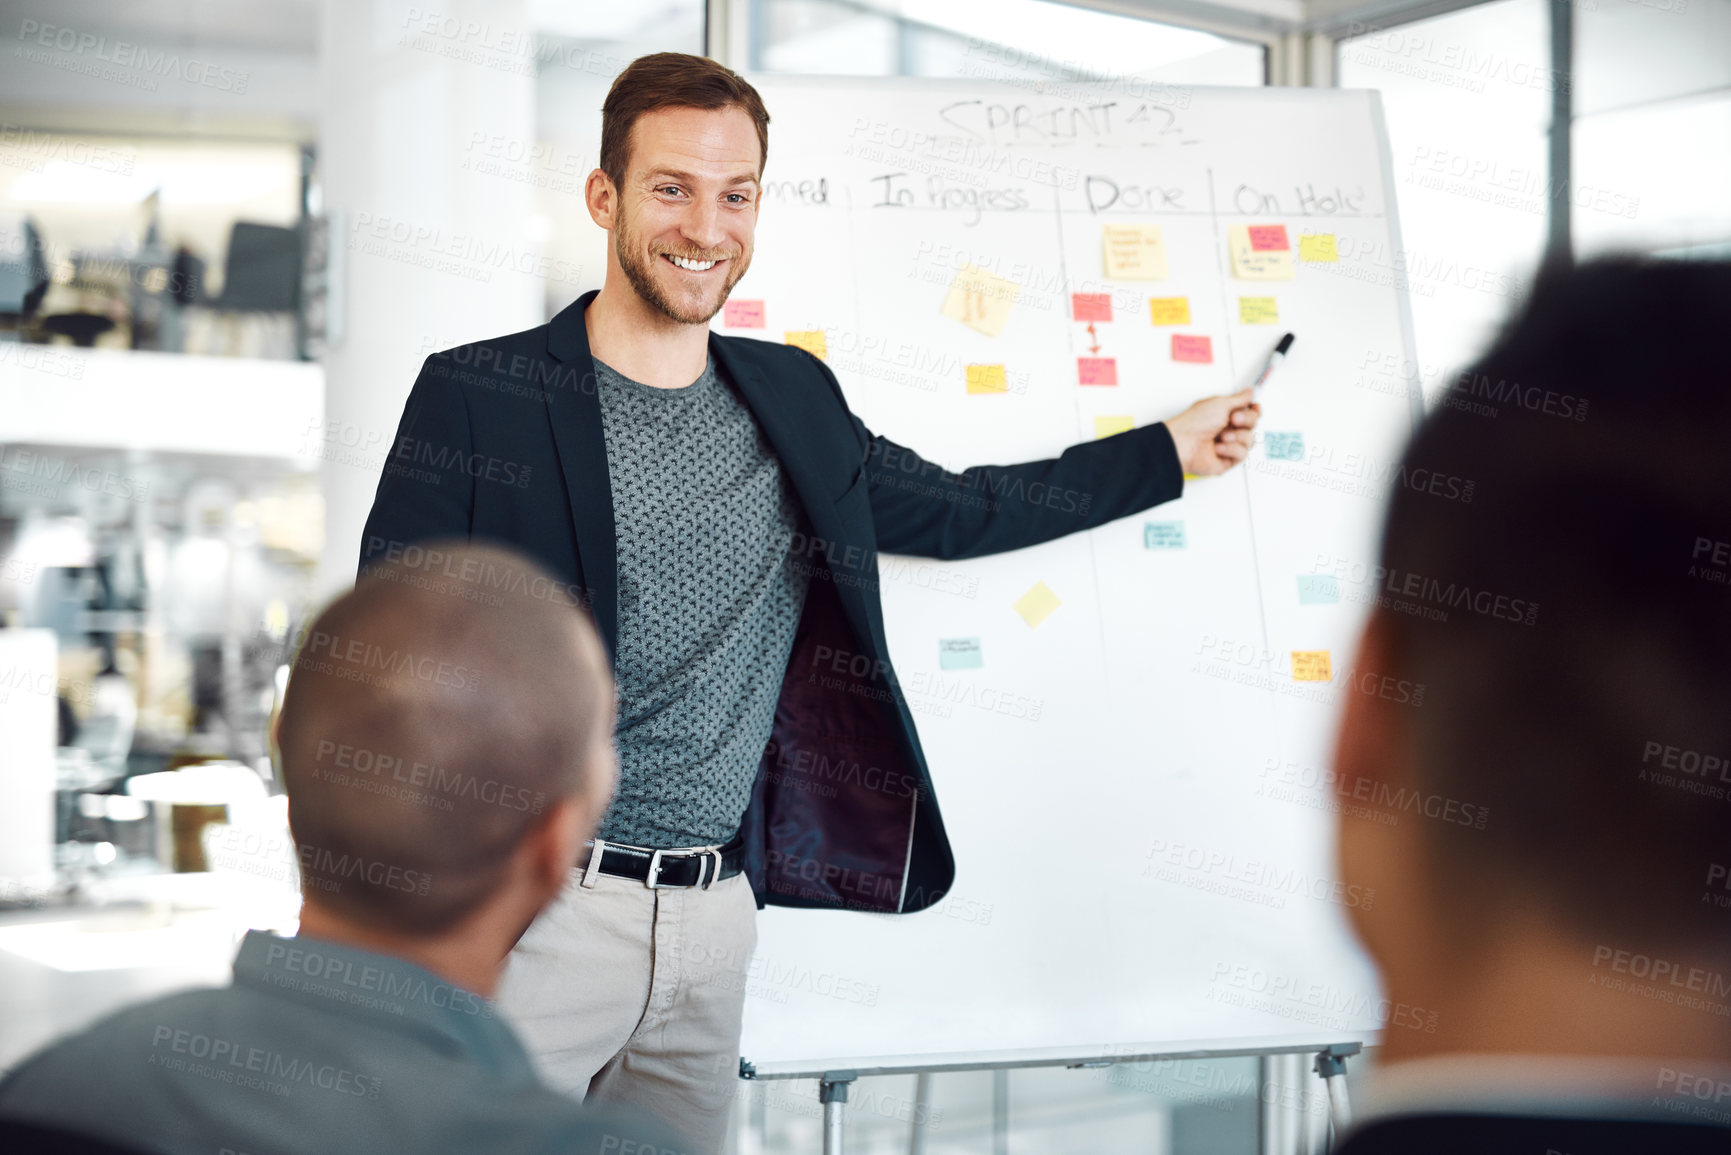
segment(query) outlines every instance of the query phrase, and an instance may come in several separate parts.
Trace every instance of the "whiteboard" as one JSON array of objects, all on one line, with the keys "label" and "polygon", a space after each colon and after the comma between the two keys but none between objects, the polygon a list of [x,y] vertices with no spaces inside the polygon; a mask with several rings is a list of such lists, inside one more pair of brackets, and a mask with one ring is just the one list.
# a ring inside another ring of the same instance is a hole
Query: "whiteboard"
[{"label": "whiteboard", "polygon": [[[1249,385],[1282,332],[1298,335],[1292,354],[1264,397],[1263,437],[1250,462],[1224,477],[1190,481],[1181,500],[1057,542],[963,564],[884,556],[880,565],[890,651],[920,731],[959,867],[953,891],[938,908],[910,916],[766,909],[748,974],[743,1056],[757,1064],[871,1065],[880,1060],[1077,1048],[1126,1054],[1174,1040],[1260,1039],[1309,1032],[1361,1038],[1404,1011],[1381,1004],[1374,972],[1347,932],[1347,905],[1376,898],[1337,885],[1330,855],[1339,795],[1323,778],[1342,697],[1369,672],[1350,670],[1390,475],[1414,415],[1411,328],[1398,264],[1392,178],[1377,96],[1371,92],[1066,85],[1054,92],[994,82],[755,77],[773,118],[754,261],[714,326],[728,335],[809,342],[817,331],[851,406],[870,428],[950,468],[1048,457],[1097,434],[1096,418],[1163,420],[1197,399]],[[1167,263],[1162,280],[1107,277],[1105,226],[1158,225]],[[1227,247],[1233,225],[1285,227],[1291,280],[1243,281]],[[971,266],[1015,284],[1015,299],[995,336],[979,315],[943,310],[959,271]],[[1039,582],[1060,604],[1035,626],[1014,605]],[[1117,385],[1082,385],[1081,357],[1112,358]],[[1173,335],[1210,338],[1210,362],[1175,360]],[[1188,324],[1157,324],[1152,299],[1186,299]],[[1245,323],[1241,297],[1272,299],[1277,323]],[[988,371],[969,392],[968,365],[1003,366],[1002,389]]]}]

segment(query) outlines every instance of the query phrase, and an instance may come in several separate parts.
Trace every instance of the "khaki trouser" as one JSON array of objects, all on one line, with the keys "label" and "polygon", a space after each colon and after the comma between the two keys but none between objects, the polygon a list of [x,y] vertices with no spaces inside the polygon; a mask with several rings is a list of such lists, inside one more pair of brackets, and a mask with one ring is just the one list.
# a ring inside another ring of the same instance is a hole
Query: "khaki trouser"
[{"label": "khaki trouser", "polygon": [[755,899],[743,874],[715,883],[711,889],[650,889],[642,882],[596,873],[593,887],[582,886],[579,868],[556,901],[537,919],[510,955],[497,1000],[551,1086],[576,1098],[625,1105],[654,1115],[691,1140],[699,1153],[722,1151],[731,1107],[738,1085],[738,1050],[748,965],[756,943]]}]

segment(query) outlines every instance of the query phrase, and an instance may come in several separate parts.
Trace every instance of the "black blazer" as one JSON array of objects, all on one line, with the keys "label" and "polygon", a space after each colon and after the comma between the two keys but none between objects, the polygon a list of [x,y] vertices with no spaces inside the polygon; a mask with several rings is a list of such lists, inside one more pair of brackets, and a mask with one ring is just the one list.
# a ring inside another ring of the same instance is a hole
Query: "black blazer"
[{"label": "black blazer", "polygon": [[[804,511],[790,564],[808,566],[812,578],[767,745],[744,822],[749,877],[760,904],[905,912],[932,906],[952,885],[954,862],[912,717],[889,661],[878,584],[878,551],[953,560],[1012,550],[1094,527],[1179,496],[1184,483],[1174,444],[1164,424],[1154,424],[1070,448],[1056,459],[952,473],[871,432],[850,412],[833,374],[821,360],[796,347],[711,334],[710,352],[772,445]],[[399,556],[413,543],[454,538],[509,544],[541,562],[589,608],[611,657],[616,655],[616,548],[612,500],[598,395],[584,321],[591,291],[542,326],[429,356],[408,399],[364,532],[360,566]]]}]

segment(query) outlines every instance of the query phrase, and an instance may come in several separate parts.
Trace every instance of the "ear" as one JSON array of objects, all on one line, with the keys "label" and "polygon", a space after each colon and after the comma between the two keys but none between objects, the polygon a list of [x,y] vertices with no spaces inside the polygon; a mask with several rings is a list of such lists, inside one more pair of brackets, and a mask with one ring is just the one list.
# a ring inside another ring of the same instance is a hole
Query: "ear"
[{"label": "ear", "polygon": [[585,808],[576,796],[566,796],[553,801],[528,838],[529,866],[534,881],[550,898],[562,888],[570,872],[578,861],[591,824]]},{"label": "ear", "polygon": [[597,168],[588,175],[585,187],[585,203],[593,221],[601,228],[610,231],[614,228],[617,212],[619,192],[603,169]]},{"label": "ear", "polygon": [[1372,612],[1360,637],[1333,757],[1334,786],[1346,795],[1366,796],[1374,787],[1384,785],[1397,788],[1409,777],[1410,769],[1404,761],[1407,751],[1407,721],[1399,712],[1412,709],[1409,691],[1396,672],[1393,639],[1384,613]]},{"label": "ear", "polygon": [[1401,933],[1385,925],[1407,903],[1414,878],[1414,831],[1405,826],[1392,826],[1377,820],[1386,810],[1377,800],[1401,796],[1412,784],[1410,725],[1410,685],[1399,677],[1391,634],[1383,613],[1373,612],[1360,639],[1333,756],[1331,787],[1342,801],[1337,844],[1337,872],[1346,887],[1376,892],[1376,902],[1347,907],[1352,924],[1366,948],[1386,966],[1391,934]]}]

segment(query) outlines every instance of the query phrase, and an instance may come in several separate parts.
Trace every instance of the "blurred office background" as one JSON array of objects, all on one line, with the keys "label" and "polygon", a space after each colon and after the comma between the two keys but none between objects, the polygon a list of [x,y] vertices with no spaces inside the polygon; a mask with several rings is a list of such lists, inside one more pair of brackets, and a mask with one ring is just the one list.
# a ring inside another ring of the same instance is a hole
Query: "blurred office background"
[{"label": "blurred office background", "polygon": [[[603,237],[584,213],[581,187],[597,156],[600,102],[617,71],[645,51],[707,51],[746,72],[1363,87],[1382,90],[1400,202],[1401,250],[1360,258],[1409,286],[1426,389],[1438,391],[1516,305],[1540,260],[1626,249],[1684,259],[1731,250],[1731,0],[1082,0],[440,0],[2,0],[0,92],[0,1067],[120,1003],[191,982],[223,982],[237,933],[248,926],[293,928],[298,893],[266,732],[299,626],[352,577],[362,523],[409,384],[430,351],[540,323],[602,280]],[[1269,1148],[1267,1070],[1245,1061],[1141,1070],[1020,1072],[862,1083],[849,1137],[855,1151],[1116,1150],[1243,1152]],[[815,1150],[821,1118],[811,1086],[776,1083],[741,1097],[741,1151]]]}]

